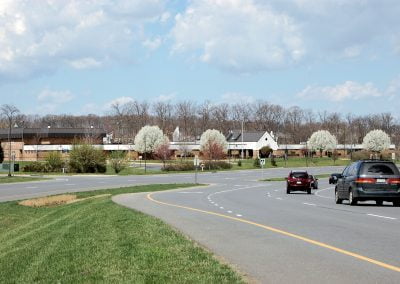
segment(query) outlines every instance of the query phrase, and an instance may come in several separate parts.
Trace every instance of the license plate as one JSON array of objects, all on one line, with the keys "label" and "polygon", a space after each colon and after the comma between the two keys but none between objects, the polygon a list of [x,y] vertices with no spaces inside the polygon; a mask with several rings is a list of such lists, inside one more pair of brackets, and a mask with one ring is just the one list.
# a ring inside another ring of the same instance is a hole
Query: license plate
[{"label": "license plate", "polygon": [[386,179],[379,179],[379,178],[375,181],[378,183],[386,183]]},{"label": "license plate", "polygon": [[301,181],[297,181],[297,184],[301,184],[302,182]]}]

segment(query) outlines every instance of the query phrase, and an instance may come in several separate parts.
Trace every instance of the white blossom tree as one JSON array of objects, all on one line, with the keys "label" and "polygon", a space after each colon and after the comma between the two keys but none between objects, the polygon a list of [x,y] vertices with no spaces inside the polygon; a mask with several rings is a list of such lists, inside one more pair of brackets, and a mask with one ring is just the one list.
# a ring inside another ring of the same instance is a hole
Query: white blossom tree
[{"label": "white blossom tree", "polygon": [[207,159],[211,160],[216,159],[220,159],[227,151],[228,145],[225,137],[220,131],[213,129],[208,129],[201,135],[200,142],[200,149],[203,154]]},{"label": "white blossom tree", "polygon": [[370,151],[376,152],[380,152],[384,150],[389,149],[390,143],[390,139],[388,135],[384,131],[380,130],[373,130],[369,132],[368,132],[364,138],[363,141],[363,148]]},{"label": "white blossom tree", "polygon": [[309,147],[313,150],[318,150],[320,153],[320,157],[322,157],[322,152],[325,150],[332,150],[336,149],[337,141],[334,135],[333,135],[328,131],[324,130],[320,130],[315,132],[314,132],[309,139],[307,143]]},{"label": "white blossom tree", "polygon": [[164,143],[165,143],[166,139],[168,139],[163,133],[161,129],[157,126],[145,126],[140,129],[140,130],[136,136],[134,141],[135,145],[135,150],[139,152],[140,153],[151,153],[155,151],[158,146]]}]

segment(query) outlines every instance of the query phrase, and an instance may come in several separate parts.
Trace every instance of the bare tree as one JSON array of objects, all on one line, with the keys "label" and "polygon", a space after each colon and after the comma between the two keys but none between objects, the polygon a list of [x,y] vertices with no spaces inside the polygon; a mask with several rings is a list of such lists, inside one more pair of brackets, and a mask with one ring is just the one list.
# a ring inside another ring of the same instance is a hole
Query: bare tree
[{"label": "bare tree", "polygon": [[16,115],[19,113],[19,109],[12,105],[5,104],[0,107],[0,111],[1,115],[5,118],[8,124],[8,129],[9,129],[8,133],[9,153],[8,151],[9,165],[9,171],[8,176],[11,177],[11,134],[12,130],[15,120]]}]

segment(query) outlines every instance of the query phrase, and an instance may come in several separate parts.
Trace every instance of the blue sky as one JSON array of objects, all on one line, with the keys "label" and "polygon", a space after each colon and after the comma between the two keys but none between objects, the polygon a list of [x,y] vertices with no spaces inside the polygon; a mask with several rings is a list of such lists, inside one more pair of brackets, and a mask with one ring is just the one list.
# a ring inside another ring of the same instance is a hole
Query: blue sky
[{"label": "blue sky", "polygon": [[400,87],[400,0],[356,0],[352,1],[336,0],[195,0],[188,1],[138,0],[65,1],[61,0],[45,1],[1,0],[0,6],[0,103],[15,104],[22,112],[31,114],[64,113],[70,114],[107,113],[112,102],[169,100],[175,102],[182,100],[192,100],[200,103],[207,100],[217,103],[255,102],[261,99],[287,107],[296,105],[316,112],[324,110],[358,114],[389,112],[398,117]]}]

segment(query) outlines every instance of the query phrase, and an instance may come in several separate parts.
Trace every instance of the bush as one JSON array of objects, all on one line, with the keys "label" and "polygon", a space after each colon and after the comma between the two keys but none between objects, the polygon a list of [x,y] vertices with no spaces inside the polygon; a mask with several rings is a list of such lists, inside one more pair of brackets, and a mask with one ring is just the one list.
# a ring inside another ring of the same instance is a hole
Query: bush
[{"label": "bush", "polygon": [[122,151],[115,151],[111,153],[110,158],[110,164],[111,166],[114,170],[116,174],[117,174],[127,167],[128,163],[128,161],[126,155],[127,154]]},{"label": "bush", "polygon": [[102,173],[106,172],[106,158],[104,154],[101,150],[97,149],[93,146],[88,144],[83,144],[79,145],[74,145],[70,153],[69,167],[71,172],[82,173]]},{"label": "bush", "polygon": [[260,159],[258,158],[256,158],[253,163],[253,166],[257,168],[261,168],[260,161]]},{"label": "bush", "polygon": [[277,165],[274,155],[272,155],[271,160],[271,166],[273,167],[277,167]]},{"label": "bush", "polygon": [[241,167],[242,165],[242,161],[240,159],[237,163],[237,166]]},{"label": "bush", "polygon": [[45,173],[50,172],[51,168],[48,162],[39,162],[35,161],[37,162],[33,162],[22,167],[22,171],[25,172],[41,172]]},{"label": "bush", "polygon": [[204,167],[205,169],[214,170],[227,169],[231,169],[232,167],[233,166],[229,163],[224,161],[208,161],[203,164],[205,165]]},{"label": "bush", "polygon": [[272,148],[269,147],[269,146],[265,146],[261,148],[259,152],[260,152],[260,157],[263,158],[268,158],[273,151]]},{"label": "bush", "polygon": [[64,166],[65,165],[63,160],[62,157],[61,153],[54,151],[52,152],[51,152],[46,156],[45,160],[49,168],[49,170],[53,172],[60,171]]},{"label": "bush", "polygon": [[195,170],[193,163],[189,162],[180,162],[182,163],[177,163],[169,164],[165,165],[162,169],[164,171],[190,171]]},{"label": "bush", "polygon": [[372,153],[368,151],[363,150],[361,151],[357,151],[352,153],[352,160],[354,161],[366,159],[370,159],[370,156]]}]

